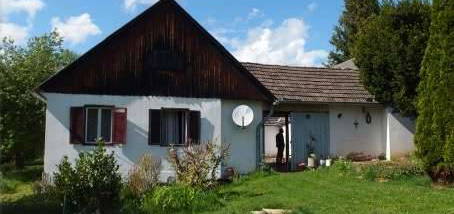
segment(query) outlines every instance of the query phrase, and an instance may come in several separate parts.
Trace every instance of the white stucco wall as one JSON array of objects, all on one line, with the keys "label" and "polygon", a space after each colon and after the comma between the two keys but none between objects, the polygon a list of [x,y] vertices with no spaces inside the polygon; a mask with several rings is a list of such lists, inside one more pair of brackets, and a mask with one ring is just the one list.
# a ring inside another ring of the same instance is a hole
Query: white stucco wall
[{"label": "white stucco wall", "polygon": [[[187,108],[191,110],[197,110],[201,112],[201,140],[215,140],[221,138],[221,121],[232,121],[228,118],[221,118],[221,116],[226,116],[223,111],[221,115],[221,99],[215,99],[163,97],[112,96],[92,95],[72,95],[66,94],[44,93],[47,100],[45,144],[45,153],[44,164],[45,172],[49,173],[53,172],[64,155],[67,155],[71,160],[75,159],[80,151],[92,150],[94,146],[74,145],[69,144],[69,119],[71,106],[81,106],[89,104],[96,105],[113,105],[127,108],[127,141],[125,145],[117,146],[108,146],[107,151],[114,151],[120,166],[121,173],[126,176],[131,166],[143,153],[150,152],[153,156],[161,158],[162,162],[161,180],[166,181],[167,177],[174,174],[172,169],[166,159],[168,147],[154,146],[148,145],[148,109],[173,108]],[[242,158],[242,155],[249,156],[250,148],[244,152],[239,148],[243,145],[249,145],[249,136],[243,132],[240,136],[227,139],[233,142],[235,151],[239,151],[239,155],[235,154],[234,158]],[[231,133],[237,130],[225,129]],[[233,163],[243,163],[239,159]],[[249,129],[245,132],[249,133],[253,129]],[[224,107],[229,108],[228,104]],[[248,157],[245,158],[249,161]]]},{"label": "white stucco wall", "polygon": [[[256,135],[257,127],[262,119],[262,103],[257,101],[226,100],[222,100],[222,142],[230,145],[230,158],[226,162],[226,167],[234,167],[239,173],[246,173],[254,171],[256,167]],[[231,118],[233,110],[235,107],[242,104],[245,104],[251,107],[254,113],[254,119],[251,125],[244,129],[239,127],[234,124]]]},{"label": "white stucco wall", "polygon": [[[378,155],[386,153],[386,123],[384,120],[384,108],[380,106],[371,106],[349,105],[329,105],[330,137],[330,153],[334,155],[345,155],[351,152],[364,152],[365,154]],[[366,124],[366,112],[370,112],[372,120],[370,124]],[[357,129],[354,124],[354,123],[356,120],[358,123]],[[342,114],[342,118],[338,118],[338,114]],[[363,107],[365,111],[363,113]]]},{"label": "white stucco wall", "polygon": [[413,140],[415,128],[415,121],[410,119],[411,118],[403,117],[398,113],[393,113],[393,109],[387,107],[385,117],[387,125],[387,159],[391,159],[392,157],[396,157],[404,155],[413,152],[415,148]]}]

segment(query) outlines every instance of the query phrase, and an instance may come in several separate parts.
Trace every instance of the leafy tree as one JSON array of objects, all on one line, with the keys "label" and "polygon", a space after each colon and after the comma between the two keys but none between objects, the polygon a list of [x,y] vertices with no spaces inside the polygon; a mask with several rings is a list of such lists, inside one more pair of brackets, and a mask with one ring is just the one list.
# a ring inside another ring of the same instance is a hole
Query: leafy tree
[{"label": "leafy tree", "polygon": [[365,22],[368,17],[374,14],[377,14],[379,10],[379,5],[377,0],[344,0],[345,9],[340,17],[338,25],[334,27],[334,32],[330,41],[330,42],[334,47],[336,49],[330,52],[328,58],[328,65],[332,66],[333,65],[346,61],[352,58],[351,50],[356,39],[357,34],[361,25]]},{"label": "leafy tree", "polygon": [[30,39],[24,47],[16,45],[11,39],[4,38],[0,45],[0,113],[0,136],[2,159],[4,161],[15,157],[17,167],[23,165],[24,155],[35,156],[43,152],[44,130],[44,120],[45,104],[32,95],[33,89],[40,83],[76,58],[76,54],[63,48],[62,39],[55,31],[41,36]]},{"label": "leafy tree", "polygon": [[425,1],[411,0],[404,0],[400,1],[387,1],[383,3],[379,14],[372,16],[368,19],[366,24],[362,26],[358,35],[353,53],[355,64],[359,67],[361,74],[361,78],[368,91],[375,95],[377,100],[396,109],[406,116],[416,116],[415,100],[416,98],[416,90],[419,80],[419,72],[424,53],[429,35],[431,4]]},{"label": "leafy tree", "polygon": [[421,80],[418,87],[418,101],[417,106],[419,114],[417,122],[415,141],[417,148],[417,153],[422,160],[429,174],[434,181],[449,182],[454,182],[454,1],[450,0],[434,0],[433,4],[432,19],[430,30],[431,34],[425,54],[420,74]]}]

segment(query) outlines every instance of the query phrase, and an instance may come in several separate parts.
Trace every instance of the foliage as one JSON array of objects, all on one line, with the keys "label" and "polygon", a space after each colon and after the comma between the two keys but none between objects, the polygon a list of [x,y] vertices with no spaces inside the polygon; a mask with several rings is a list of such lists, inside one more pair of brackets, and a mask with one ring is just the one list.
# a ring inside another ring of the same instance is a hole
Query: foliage
[{"label": "foliage", "polygon": [[343,159],[339,159],[334,162],[334,163],[330,168],[331,170],[343,175],[349,174],[353,172],[353,166],[351,161],[349,160]]},{"label": "foliage", "polygon": [[334,27],[334,32],[331,38],[330,43],[334,46],[335,50],[330,51],[328,58],[328,65],[332,66],[348,60],[352,58],[351,50],[356,39],[357,34],[361,25],[363,25],[366,19],[370,16],[378,13],[379,9],[379,5],[377,0],[344,0],[345,8],[339,20],[338,25]]},{"label": "foliage", "polygon": [[142,155],[135,166],[133,166],[129,172],[128,183],[128,187],[132,194],[139,196],[143,194],[148,191],[152,190],[154,187],[158,185],[159,178],[161,166],[161,162],[160,159],[155,159],[152,155],[147,153]]},{"label": "foliage", "polygon": [[212,191],[205,191],[195,188],[187,186],[181,185],[173,185],[169,186],[165,186],[159,187],[154,191],[146,196],[144,200],[143,209],[146,213],[174,213],[179,212],[190,213],[194,213],[198,211],[204,210],[208,207],[214,207],[219,206],[220,202],[216,193]]},{"label": "foliage", "polygon": [[380,13],[367,19],[367,22],[360,29],[354,46],[353,55],[355,60],[355,64],[359,67],[361,74],[361,79],[368,91],[372,93],[378,101],[393,107],[406,116],[416,116],[416,111],[415,106],[416,90],[419,80],[419,75],[418,75],[429,35],[429,28],[431,19],[430,15],[431,7],[430,3],[426,1],[410,0],[396,1],[390,0],[384,2],[381,6]]},{"label": "foliage", "polygon": [[45,105],[32,95],[32,91],[40,83],[60,69],[71,62],[76,58],[76,54],[63,48],[62,39],[55,31],[29,40],[25,47],[16,45],[14,41],[4,38],[0,44],[0,86],[0,131],[0,151],[2,154],[2,162],[8,161],[15,157],[17,166],[22,167],[24,158],[34,158],[42,153],[44,144],[44,119]]},{"label": "foliage", "polygon": [[381,161],[379,162],[371,163],[360,165],[360,172],[365,179],[372,180],[394,180],[403,179],[416,176],[423,176],[425,173],[423,168],[419,165],[413,162],[405,161],[399,162],[395,162]]},{"label": "foliage", "polygon": [[121,180],[121,176],[118,171],[119,167],[114,156],[114,152],[108,155],[102,141],[97,143],[99,144],[93,152],[83,152],[79,153],[79,157],[75,162],[74,167],[69,161],[66,155],[58,166],[58,170],[54,174],[54,180],[57,191],[66,208],[73,211],[92,212],[96,209],[105,212],[110,209],[114,208],[115,203],[119,198],[119,194],[122,185]]},{"label": "foliage", "polygon": [[139,196],[132,192],[128,186],[124,186],[124,187],[121,192],[120,195],[121,206],[120,213],[131,214],[136,214],[143,213],[142,208],[143,200],[145,195],[141,195]]},{"label": "foliage", "polygon": [[[454,2],[445,0],[435,0],[433,4],[432,23],[430,29],[431,34],[425,54],[420,74],[421,80],[418,87],[418,103],[417,105],[419,114],[417,121],[415,140],[418,155],[423,161],[425,168],[434,181],[445,182],[454,182],[454,91]],[[447,175],[452,175],[449,177],[444,177]]]},{"label": "foliage", "polygon": [[170,149],[168,159],[175,170],[176,174],[177,182],[186,185],[193,187],[208,188],[216,184],[217,176],[216,174],[221,164],[229,155],[229,147],[224,145],[217,145],[213,140],[199,145],[191,145],[182,149],[182,154],[180,154],[173,148]]},{"label": "foliage", "polygon": [[0,178],[0,192],[3,193],[10,193],[15,192],[16,189],[18,185],[17,182],[12,182],[5,179]]}]

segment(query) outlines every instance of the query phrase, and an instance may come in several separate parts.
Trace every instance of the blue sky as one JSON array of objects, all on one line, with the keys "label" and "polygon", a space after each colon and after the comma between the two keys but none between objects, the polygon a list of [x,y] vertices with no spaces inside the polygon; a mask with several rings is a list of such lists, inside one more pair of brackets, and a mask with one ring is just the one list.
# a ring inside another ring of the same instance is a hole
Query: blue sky
[{"label": "blue sky", "polygon": [[[318,66],[326,60],[327,54],[331,48],[329,41],[333,29],[343,8],[343,0],[177,0],[181,5],[225,46],[236,57],[241,61],[278,64]],[[89,49],[150,6],[158,0],[0,0],[0,36],[8,36],[13,38],[20,44],[24,44],[28,38],[48,32],[55,28],[64,38],[66,47],[81,54]]]}]

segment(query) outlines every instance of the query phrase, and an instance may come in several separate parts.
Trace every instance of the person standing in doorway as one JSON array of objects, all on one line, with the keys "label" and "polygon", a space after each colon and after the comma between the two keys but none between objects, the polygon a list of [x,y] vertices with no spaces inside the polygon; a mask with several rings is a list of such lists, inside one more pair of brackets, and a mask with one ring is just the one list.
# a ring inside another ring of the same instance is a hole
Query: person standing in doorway
[{"label": "person standing in doorway", "polygon": [[279,132],[276,136],[276,144],[277,150],[276,165],[281,164],[282,164],[283,153],[285,145],[284,137],[283,132],[284,134],[284,130],[281,128],[280,127]]}]

